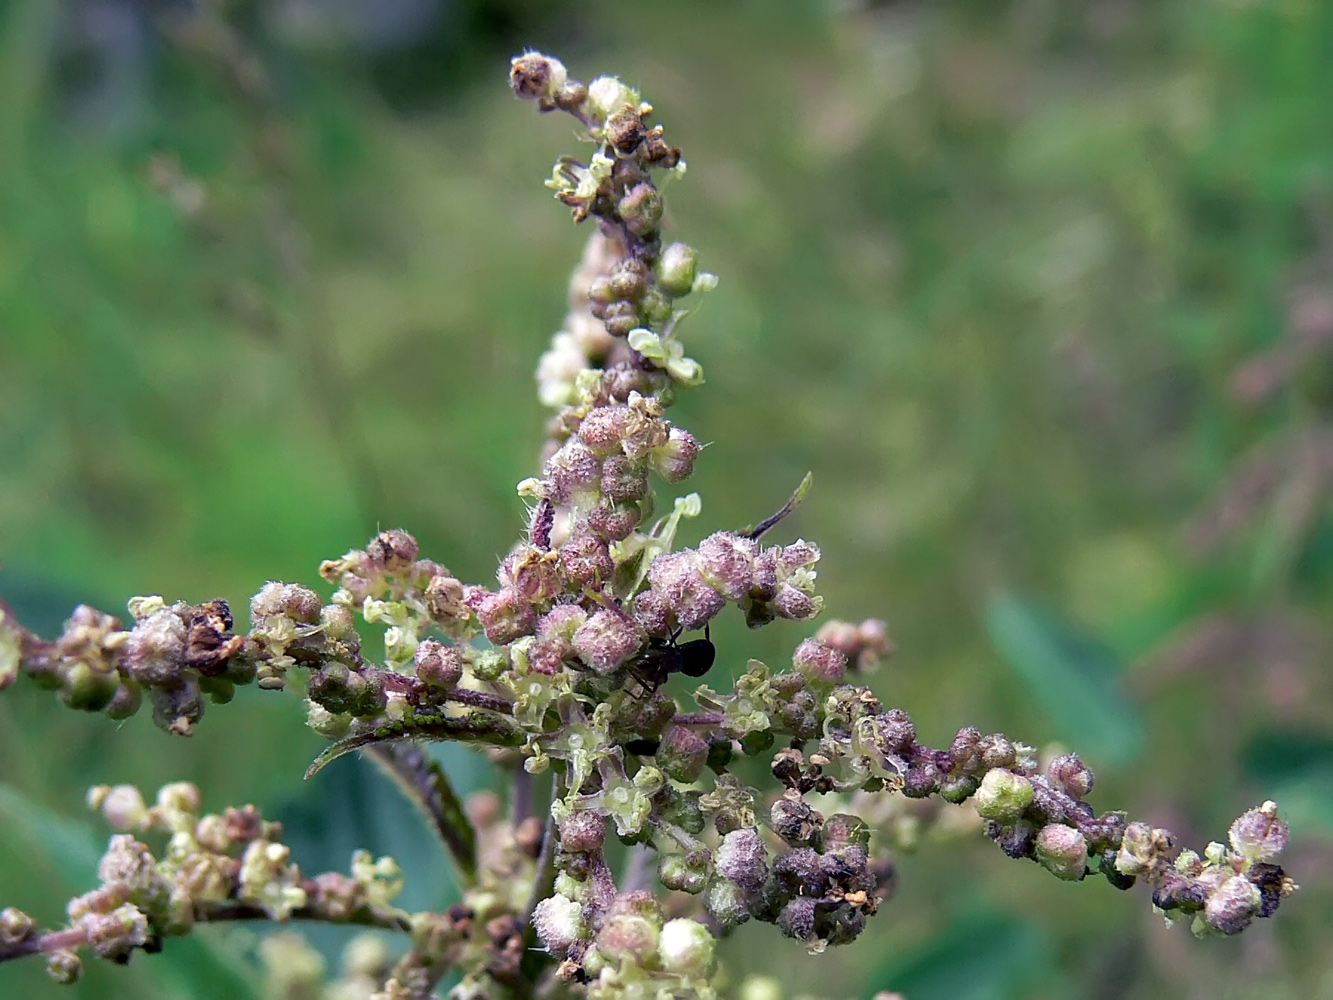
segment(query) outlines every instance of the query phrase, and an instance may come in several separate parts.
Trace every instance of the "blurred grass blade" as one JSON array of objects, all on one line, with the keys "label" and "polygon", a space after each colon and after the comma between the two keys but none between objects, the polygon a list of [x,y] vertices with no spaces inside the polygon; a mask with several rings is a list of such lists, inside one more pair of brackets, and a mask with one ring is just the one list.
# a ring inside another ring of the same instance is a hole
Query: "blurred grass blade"
[{"label": "blurred grass blade", "polygon": [[1140,714],[1118,689],[1121,666],[1112,652],[1095,638],[1011,595],[1001,595],[989,603],[985,617],[991,641],[1009,667],[1019,676],[1056,727],[1059,737],[1082,755],[1120,766],[1133,760],[1141,749],[1145,729]]}]

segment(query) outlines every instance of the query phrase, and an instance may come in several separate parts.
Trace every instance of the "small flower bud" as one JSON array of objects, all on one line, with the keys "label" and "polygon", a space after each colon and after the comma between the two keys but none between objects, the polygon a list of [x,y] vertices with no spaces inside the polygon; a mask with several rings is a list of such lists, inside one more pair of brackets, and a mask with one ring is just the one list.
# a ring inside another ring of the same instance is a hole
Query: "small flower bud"
[{"label": "small flower bud", "polygon": [[663,968],[668,972],[692,977],[703,978],[709,975],[715,963],[715,939],[705,926],[690,918],[678,918],[669,921],[663,925],[658,944],[658,952]]},{"label": "small flower bud", "polygon": [[732,532],[723,531],[709,536],[700,542],[697,551],[697,565],[700,573],[708,585],[730,600],[737,601],[746,595],[752,586],[754,560],[758,553],[758,546],[755,541]]},{"label": "small flower bud", "polygon": [[587,101],[589,112],[600,120],[604,120],[627,104],[638,105],[638,95],[618,79],[610,76],[600,76],[589,82]]},{"label": "small flower bud", "polygon": [[649,459],[653,469],[669,483],[677,483],[691,476],[700,447],[697,441],[689,431],[673,425],[669,430],[667,443],[649,453]]},{"label": "small flower bud", "polygon": [[826,820],[820,832],[819,849],[823,854],[832,854],[849,847],[858,847],[864,852],[869,848],[870,830],[865,820],[853,815],[838,813],[831,816]]},{"label": "small flower bud", "polygon": [[640,463],[633,462],[625,455],[613,455],[607,458],[603,466],[601,485],[603,494],[612,501],[625,502],[641,500],[648,492],[647,469]]},{"label": "small flower bud", "polygon": [[535,630],[537,617],[532,605],[511,588],[503,589],[482,599],[477,609],[477,614],[488,640],[495,646],[504,646],[525,635],[532,634]]},{"label": "small flower bud", "polygon": [[596,457],[605,457],[621,450],[621,443],[628,434],[636,419],[635,415],[628,405],[617,404],[596,407],[585,416],[579,425],[578,441]]},{"label": "small flower bud", "polygon": [[656,764],[668,777],[680,782],[693,782],[700,776],[706,764],[709,750],[708,742],[686,726],[672,726],[664,733],[655,757]]},{"label": "small flower bud", "polygon": [[126,672],[134,679],[149,685],[168,683],[177,678],[185,669],[184,662],[186,627],[181,617],[173,609],[163,609],[137,623],[125,644],[123,662]]},{"label": "small flower bud", "polygon": [[987,772],[976,794],[975,803],[977,811],[984,819],[993,820],[1004,825],[1009,825],[1018,821],[1034,798],[1032,784],[1025,777],[1001,768],[996,768]]},{"label": "small flower bud", "polygon": [[1135,821],[1126,826],[1115,861],[1115,867],[1121,874],[1133,876],[1148,875],[1166,866],[1173,844],[1170,833],[1164,829],[1154,828],[1144,821]]},{"label": "small flower bud", "polygon": [[101,786],[89,791],[89,805],[101,812],[113,829],[120,831],[128,831],[140,828],[148,818],[148,812],[142,796],[138,789],[131,785],[124,784],[111,787]]},{"label": "small flower bud", "polygon": [[664,597],[672,609],[678,624],[687,631],[701,628],[724,608],[725,601],[721,594],[709,585],[698,570],[692,551],[682,551],[658,555],[650,565],[648,577],[652,588]]},{"label": "small flower bud", "polygon": [[60,697],[63,703],[73,709],[93,712],[102,710],[110,704],[119,687],[116,674],[97,669],[80,659],[67,664],[61,678]]},{"label": "small flower bud", "polygon": [[1237,934],[1249,925],[1260,910],[1262,902],[1261,890],[1242,875],[1232,875],[1209,894],[1204,910],[1204,918],[1209,926],[1226,935]]},{"label": "small flower bud", "polygon": [[1078,800],[1085,798],[1092,789],[1095,777],[1092,772],[1074,753],[1055,757],[1048,767],[1047,776],[1052,785]]},{"label": "small flower bud", "polygon": [[1256,809],[1248,810],[1231,825],[1229,837],[1233,849],[1250,863],[1267,861],[1281,853],[1287,845],[1289,834],[1288,825],[1277,817],[1277,806],[1271,799]]},{"label": "small flower bud", "polygon": [[582,853],[599,850],[605,841],[606,831],[606,822],[605,818],[591,811],[578,811],[570,814],[559,827],[561,847],[566,851],[573,853]]},{"label": "small flower bud", "polygon": [[749,893],[758,892],[768,875],[767,854],[762,838],[755,829],[743,828],[728,832],[715,852],[714,865],[717,872]]},{"label": "small flower bud", "polygon": [[793,655],[793,666],[813,684],[837,684],[846,673],[847,660],[842,653],[816,639],[807,638],[799,644]]},{"label": "small flower bud", "polygon": [[635,912],[615,912],[614,908],[598,931],[595,941],[597,950],[609,961],[624,964],[642,965],[650,961],[656,954],[660,935],[661,920]]},{"label": "small flower bud", "polygon": [[445,645],[435,640],[427,639],[418,644],[413,657],[417,677],[424,683],[431,687],[446,689],[454,687],[463,675],[463,660],[461,652],[455,647]]},{"label": "small flower bud", "polygon": [[145,914],[132,904],[127,903],[106,914],[89,914],[80,921],[89,943],[101,957],[115,959],[129,954],[134,948],[145,945],[148,935],[148,922]]},{"label": "small flower bud", "polygon": [[553,99],[567,81],[567,70],[559,60],[536,52],[530,52],[512,59],[510,76],[511,86],[518,97],[529,100],[542,98]]},{"label": "small flower bud", "polygon": [[671,625],[670,607],[664,596],[650,589],[641,592],[635,599],[632,613],[648,635],[661,638],[668,635]]},{"label": "small flower bud", "polygon": [[736,883],[726,878],[714,878],[709,882],[705,897],[705,908],[724,930],[733,927],[750,919],[751,915],[746,900],[746,891]]},{"label": "small flower bud", "polygon": [[888,712],[873,716],[860,724],[867,729],[876,750],[884,757],[903,754],[911,750],[915,743],[916,735],[915,727],[907,713],[900,709],[893,709]]},{"label": "small flower bud", "polygon": [[1083,879],[1086,870],[1087,862],[1086,842],[1082,834],[1072,827],[1061,824],[1048,824],[1038,832],[1034,849],[1036,860],[1060,879],[1074,881]]},{"label": "small flower bud", "polygon": [[65,985],[73,984],[81,977],[83,970],[83,963],[78,954],[72,950],[58,950],[50,954],[47,959],[46,968],[48,974],[55,982]]},{"label": "small flower bud", "polygon": [[820,604],[813,596],[787,583],[782,583],[773,600],[773,609],[777,616],[787,620],[800,621],[808,620],[816,616],[820,609]]},{"label": "small flower bud", "polygon": [[542,900],[533,911],[532,920],[538,936],[542,943],[551,954],[564,956],[574,944],[588,936],[590,929],[584,917],[581,903],[558,894]]},{"label": "small flower bud", "polygon": [[35,921],[26,913],[14,907],[8,907],[0,912],[0,945],[10,946],[23,942],[33,935],[37,929]]},{"label": "small flower bud", "polygon": [[639,308],[635,303],[629,300],[618,300],[601,310],[601,317],[605,328],[608,334],[613,337],[625,337],[633,330],[639,326]]},{"label": "small flower bud", "polygon": [[614,299],[626,299],[637,300],[642,296],[647,287],[648,270],[645,264],[636,258],[628,258],[617,264],[607,277],[607,290]]},{"label": "small flower bud", "polygon": [[366,552],[373,566],[389,573],[400,573],[409,568],[418,559],[419,547],[415,538],[400,528],[380,532],[367,545]]},{"label": "small flower bud", "polygon": [[690,856],[678,854],[663,854],[659,863],[659,878],[665,888],[695,894],[704,891],[708,884],[707,865],[701,861],[697,863],[693,862]]},{"label": "small flower bud", "polygon": [[982,765],[987,768],[1008,768],[1013,766],[1017,759],[1016,751],[1012,743],[1001,734],[992,734],[982,738],[978,745]]},{"label": "small flower bud", "polygon": [[644,181],[630,188],[617,204],[617,210],[628,231],[633,235],[642,237],[654,232],[660,223],[663,212],[663,201],[657,188],[650,182]]},{"label": "small flower bud", "polygon": [[512,588],[521,599],[531,604],[544,604],[553,599],[560,591],[562,586],[557,569],[558,559],[557,554],[524,544],[503,560],[498,575],[502,588]]},{"label": "small flower bud", "polygon": [[627,538],[642,519],[642,511],[638,505],[618,503],[602,499],[587,513],[586,526],[589,532],[607,541],[618,541]]},{"label": "small flower bud", "polygon": [[665,248],[658,262],[658,284],[666,294],[676,298],[686,295],[692,290],[697,272],[697,252],[690,246],[682,242],[675,242]]},{"label": "small flower bud", "polygon": [[811,846],[816,842],[824,818],[803,800],[798,792],[790,789],[775,801],[770,811],[770,822],[775,833],[791,846]]},{"label": "small flower bud", "polygon": [[561,504],[594,495],[601,473],[601,466],[597,455],[580,439],[570,438],[546,462],[542,470],[545,480],[544,494],[551,502]]},{"label": "small flower bud", "polygon": [[204,707],[199,681],[194,677],[187,674],[169,687],[157,686],[150,690],[154,722],[161,728],[177,735],[191,735],[195,725],[203,715]]},{"label": "small flower bud", "polygon": [[636,621],[624,612],[603,608],[592,615],[574,634],[572,640],[574,648],[581,660],[594,672],[604,675],[614,671],[643,646],[646,636]]}]

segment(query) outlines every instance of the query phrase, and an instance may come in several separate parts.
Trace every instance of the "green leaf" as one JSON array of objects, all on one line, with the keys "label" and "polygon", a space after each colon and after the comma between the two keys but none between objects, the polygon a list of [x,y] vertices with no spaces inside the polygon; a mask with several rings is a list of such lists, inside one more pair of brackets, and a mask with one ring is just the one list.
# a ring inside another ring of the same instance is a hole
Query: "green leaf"
[{"label": "green leaf", "polygon": [[1120,692],[1117,679],[1123,669],[1114,654],[1097,640],[1069,624],[1008,594],[993,599],[986,611],[986,622],[991,640],[1006,663],[1026,685],[1056,727],[1061,739],[1079,752],[1120,766],[1134,760],[1143,745],[1144,727],[1140,713]]},{"label": "green leaf", "polygon": [[419,715],[407,720],[386,723],[370,731],[345,738],[331,745],[312,762],[305,775],[308,780],[334,760],[348,753],[381,743],[403,740],[425,740],[430,741],[449,740],[498,746],[519,747],[525,742],[524,734],[511,722],[498,716],[480,712],[469,712],[458,716],[432,715]]},{"label": "green leaf", "polygon": [[1000,914],[982,913],[961,916],[914,953],[895,957],[876,968],[868,995],[881,990],[896,991],[913,1000],[1009,1000],[1031,978],[1033,970],[1043,968],[1047,963],[1048,944],[1044,935],[1037,927]]}]

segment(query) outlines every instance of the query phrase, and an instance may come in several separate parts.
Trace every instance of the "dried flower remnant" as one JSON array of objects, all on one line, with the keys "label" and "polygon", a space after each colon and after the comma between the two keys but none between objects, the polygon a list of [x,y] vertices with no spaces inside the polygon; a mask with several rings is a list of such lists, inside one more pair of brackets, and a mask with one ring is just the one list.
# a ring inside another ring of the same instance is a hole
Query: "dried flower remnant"
[{"label": "dried flower remnant", "polygon": [[[662,171],[682,175],[685,163],[637,92],[612,76],[581,83],[559,61],[530,51],[511,62],[515,95],[573,118],[592,153],[559,160],[548,184],[577,220],[595,227],[570,285],[568,315],[537,368],[538,398],[553,410],[539,474],[517,485],[531,515],[489,584],[467,583],[422,553],[414,536],[394,528],[318,568],[333,592],[328,601],[305,585],[271,580],[251,599],[249,630],[239,631],[224,601],[191,605],[145,596],[129,602],[132,623],[80,606],[55,641],[33,636],[0,607],[0,689],[24,674],[78,708],[126,719],[147,699],[159,727],[189,736],[209,702],[226,703],[240,683],[303,693],[310,726],[330,741],[308,775],[344,753],[365,749],[422,809],[454,862],[463,896],[445,911],[409,914],[394,908],[404,878],[394,861],[357,852],[348,871],[304,876],[280,832],[252,806],[203,815],[197,788],[168,784],[150,806],[133,786],[96,787],[88,799],[114,829],[95,889],[70,902],[68,926],[48,931],[13,907],[0,913],[0,960],[41,953],[57,982],[75,981],[88,954],[120,961],[211,920],[318,920],[402,931],[411,944],[396,961],[368,942],[349,949],[332,995],[425,1000],[448,973],[461,976],[451,998],[718,996],[717,938],[745,921],[770,924],[814,953],[855,940],[890,899],[897,873],[889,848],[908,847],[923,825],[965,807],[1006,856],[1030,860],[1065,882],[1101,875],[1119,890],[1144,880],[1158,909],[1202,934],[1234,934],[1273,912],[1295,886],[1275,862],[1289,836],[1273,802],[1242,814],[1223,843],[1180,853],[1169,831],[1088,805],[1094,774],[1074,753],[1040,766],[1033,747],[966,726],[943,748],[924,745],[908,712],[884,705],[861,680],[894,650],[883,621],[828,621],[775,668],[698,637],[718,615],[739,613],[750,627],[816,618],[818,546],[803,539],[764,544],[806,493],[808,478],[781,509],[752,529],[714,530],[692,547],[676,541],[684,520],[702,515],[697,494],[677,497],[664,517],[655,515],[656,490],[688,479],[703,451],[695,436],[666,417],[678,393],[704,380],[680,338],[687,300],[714,287],[692,246],[663,240]],[[491,794],[460,803],[444,770],[407,741],[450,740],[491,752],[511,784],[509,815]],[[268,937],[262,955],[276,989],[309,996],[324,979],[324,964],[298,937]],[[746,785],[735,765],[747,757],[768,763],[772,785]],[[740,986],[743,997],[780,997],[775,982],[754,976]],[[631,847],[632,865],[617,873],[612,837]],[[536,776],[550,772],[550,802],[535,802]],[[671,693],[689,678],[702,679],[688,697]],[[809,798],[838,792],[836,810]]]}]

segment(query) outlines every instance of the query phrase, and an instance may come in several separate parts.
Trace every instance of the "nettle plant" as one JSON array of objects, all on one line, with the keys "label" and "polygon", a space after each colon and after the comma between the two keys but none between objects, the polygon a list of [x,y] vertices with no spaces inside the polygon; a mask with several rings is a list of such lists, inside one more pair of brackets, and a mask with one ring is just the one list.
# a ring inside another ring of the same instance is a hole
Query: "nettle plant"
[{"label": "nettle plant", "polygon": [[[701,513],[697,494],[676,498],[667,516],[653,520],[653,481],[685,481],[701,450],[696,438],[664,416],[678,392],[704,380],[679,337],[688,302],[716,284],[687,244],[662,242],[663,200],[655,177],[686,168],[637,92],[611,76],[580,84],[555,59],[532,52],[512,60],[511,83],[517,96],[573,117],[594,149],[588,161],[561,157],[547,183],[578,219],[596,226],[571,282],[569,315],[538,366],[539,398],[554,410],[541,475],[518,484],[532,516],[491,587],[461,582],[398,529],[319,567],[335,590],[329,603],[303,584],[267,582],[251,600],[249,633],[237,633],[225,601],[194,606],[141,596],[129,601],[130,623],[81,605],[54,641],[31,634],[0,607],[0,688],[25,675],[73,707],[124,720],[147,701],[160,728],[184,737],[200,722],[206,701],[226,704],[239,684],[302,691],[312,727],[332,742],[307,773],[352,750],[365,750],[424,808],[452,860],[462,899],[442,912],[407,913],[393,906],[403,878],[393,859],[357,853],[348,873],[303,874],[275,825],[250,805],[207,814],[193,785],[167,784],[150,807],[133,786],[95,787],[88,800],[115,830],[99,868],[101,884],[69,902],[67,926],[48,930],[14,907],[0,912],[0,961],[40,954],[56,981],[74,982],[88,954],[123,963],[209,921],[312,920],[401,931],[409,943],[401,955],[358,939],[329,995],[399,1000],[428,997],[450,976],[452,997],[716,997],[716,940],[747,920],[762,921],[814,952],[856,940],[889,897],[895,868],[888,853],[900,824],[969,816],[1010,858],[1029,859],[1064,881],[1101,876],[1120,890],[1142,880],[1167,921],[1187,920],[1196,934],[1236,935],[1296,888],[1274,860],[1289,837],[1272,801],[1242,814],[1227,841],[1180,852],[1170,832],[1088,804],[1094,774],[1072,753],[1043,759],[1032,746],[967,726],[940,748],[921,743],[908,712],[884,706],[862,679],[891,648],[883,622],[827,622],[777,669],[753,659],[727,691],[707,676],[684,705],[663,686],[675,674],[704,678],[715,659],[708,624],[734,604],[751,627],[818,616],[814,543],[763,544],[804,493],[752,529],[714,532],[692,549],[675,543],[681,522]],[[415,742],[458,741],[486,753],[508,774],[508,816],[493,797],[460,803],[444,771]],[[270,963],[319,976],[299,940],[275,935],[260,949]],[[780,996],[776,982],[742,981],[741,995]],[[371,659],[357,621],[383,639],[383,662]],[[759,788],[738,776],[763,773],[745,758],[767,762],[772,780]]]}]

